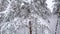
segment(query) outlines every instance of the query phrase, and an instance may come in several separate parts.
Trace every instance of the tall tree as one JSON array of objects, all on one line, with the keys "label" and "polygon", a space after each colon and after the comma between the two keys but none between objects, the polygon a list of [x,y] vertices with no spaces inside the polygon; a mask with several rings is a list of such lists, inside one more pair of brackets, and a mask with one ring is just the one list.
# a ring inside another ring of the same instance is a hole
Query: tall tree
[{"label": "tall tree", "polygon": [[55,0],[55,5],[54,6],[56,7],[55,10],[56,8],[55,13],[58,17],[55,30],[55,34],[58,34],[58,29],[60,17],[60,0]]}]

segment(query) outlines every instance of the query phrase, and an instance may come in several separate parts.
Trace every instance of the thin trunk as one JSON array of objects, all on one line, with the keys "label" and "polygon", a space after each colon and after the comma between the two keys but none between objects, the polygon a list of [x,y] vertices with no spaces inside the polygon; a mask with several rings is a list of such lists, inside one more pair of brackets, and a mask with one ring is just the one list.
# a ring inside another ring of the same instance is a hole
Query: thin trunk
[{"label": "thin trunk", "polygon": [[42,34],[43,34],[43,24],[42,26]]},{"label": "thin trunk", "polygon": [[35,34],[37,34],[37,28],[34,29],[36,29]]},{"label": "thin trunk", "polygon": [[35,27],[36,25],[35,30],[35,34],[37,34],[37,18],[35,18]]},{"label": "thin trunk", "polygon": [[30,28],[29,26],[30,32],[30,34],[32,34],[32,32],[31,21],[29,21],[29,24]]},{"label": "thin trunk", "polygon": [[57,19],[56,29],[55,30],[55,34],[57,34],[57,29],[58,25],[58,21]]}]

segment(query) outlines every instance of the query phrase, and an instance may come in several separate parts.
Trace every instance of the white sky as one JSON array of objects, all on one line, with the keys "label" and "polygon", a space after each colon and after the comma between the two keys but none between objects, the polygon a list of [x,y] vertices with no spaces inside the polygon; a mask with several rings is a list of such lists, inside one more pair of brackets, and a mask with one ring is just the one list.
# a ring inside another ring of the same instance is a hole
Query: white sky
[{"label": "white sky", "polygon": [[51,10],[52,13],[53,10],[53,6],[54,2],[53,1],[55,0],[47,0],[46,3],[47,3],[47,7]]}]

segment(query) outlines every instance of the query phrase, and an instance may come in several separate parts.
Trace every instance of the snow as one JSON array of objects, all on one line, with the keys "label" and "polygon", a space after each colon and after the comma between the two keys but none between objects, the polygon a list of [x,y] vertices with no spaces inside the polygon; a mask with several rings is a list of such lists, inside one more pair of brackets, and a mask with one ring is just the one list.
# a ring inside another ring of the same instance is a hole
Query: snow
[{"label": "snow", "polygon": [[46,33],[44,34],[49,34],[48,30],[43,31]]},{"label": "snow", "polygon": [[29,3],[30,5],[33,0],[23,0],[23,1]]},{"label": "snow", "polygon": [[21,3],[21,6],[25,5],[23,4],[25,3]]},{"label": "snow", "polygon": [[39,18],[39,20],[41,23],[39,24],[44,25],[48,27],[50,26],[48,24],[47,21],[43,20],[45,19]]},{"label": "snow", "polygon": [[50,25],[49,23],[49,28],[52,32],[53,34],[55,32],[55,28],[57,21],[57,16],[55,15],[51,15],[53,16],[49,17]]},{"label": "snow", "polygon": [[8,1],[9,3],[5,11],[0,12],[1,15],[2,13],[5,14],[6,17],[7,15],[10,11],[9,11],[11,6],[10,6],[13,1],[9,2],[11,1]]}]

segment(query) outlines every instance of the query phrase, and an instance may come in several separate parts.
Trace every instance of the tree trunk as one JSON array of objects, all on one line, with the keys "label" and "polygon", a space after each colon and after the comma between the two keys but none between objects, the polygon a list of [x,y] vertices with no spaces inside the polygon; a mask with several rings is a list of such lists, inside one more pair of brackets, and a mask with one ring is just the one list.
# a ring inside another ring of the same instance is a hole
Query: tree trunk
[{"label": "tree trunk", "polygon": [[55,30],[55,34],[57,34],[57,29],[58,25],[58,21],[57,19],[56,29]]},{"label": "tree trunk", "polygon": [[31,21],[29,21],[29,24],[30,34],[32,34],[32,32]]}]

